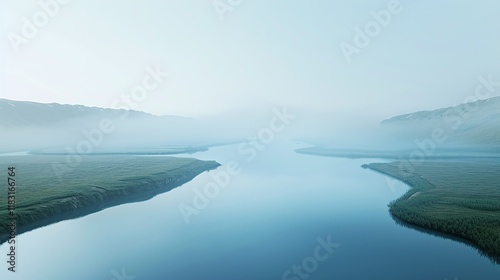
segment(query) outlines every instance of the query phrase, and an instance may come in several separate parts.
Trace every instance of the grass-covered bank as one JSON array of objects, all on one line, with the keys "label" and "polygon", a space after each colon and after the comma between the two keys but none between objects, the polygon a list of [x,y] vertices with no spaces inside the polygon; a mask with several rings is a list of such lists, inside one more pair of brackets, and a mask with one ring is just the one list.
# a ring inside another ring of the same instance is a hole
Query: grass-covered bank
[{"label": "grass-covered bank", "polygon": [[470,160],[438,161],[427,161],[419,166],[414,166],[415,171],[410,173],[400,170],[400,162],[384,163],[375,163],[362,166],[401,180],[412,187],[407,193],[390,204],[390,213],[396,218],[407,224],[454,236],[468,241],[493,260],[499,263],[500,255],[500,162],[496,160],[480,159]]},{"label": "grass-covered bank", "polygon": [[[160,193],[168,191],[189,181],[202,172],[217,168],[220,164],[214,161],[202,161],[194,159],[169,157],[123,156],[89,156],[74,167],[64,165],[65,156],[6,156],[0,158],[3,171],[0,175],[1,181],[7,182],[7,168],[13,166],[16,170],[16,201],[17,231],[18,235],[24,232],[59,221],[83,216],[106,208],[125,203],[147,200]],[[8,238],[8,223],[9,213],[7,207],[7,183],[5,183],[0,196],[0,244],[5,242]],[[54,171],[54,163],[58,163],[67,168],[60,181]]]}]

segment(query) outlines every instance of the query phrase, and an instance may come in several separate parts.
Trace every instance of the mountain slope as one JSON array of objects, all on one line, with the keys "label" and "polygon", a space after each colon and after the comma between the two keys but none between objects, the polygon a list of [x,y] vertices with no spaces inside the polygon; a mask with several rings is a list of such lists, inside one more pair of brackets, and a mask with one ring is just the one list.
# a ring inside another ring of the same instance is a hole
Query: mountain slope
[{"label": "mountain slope", "polygon": [[[0,98],[0,128],[16,128],[25,127],[48,126],[60,124],[69,121],[76,121],[88,118],[109,118],[114,119],[121,118],[126,114],[127,118],[135,119],[136,118],[160,118],[150,114],[139,111],[120,109],[112,109],[93,107],[89,107],[81,105],[73,105],[53,103],[48,104],[24,101],[16,101]],[[162,116],[161,118],[179,121],[191,121],[187,118],[172,116]]]},{"label": "mountain slope", "polygon": [[389,119],[382,122],[381,127],[383,132],[391,138],[411,144],[417,139],[433,139],[433,133],[442,135],[443,143],[438,143],[444,146],[500,146],[500,97],[496,97],[451,107],[430,111],[423,111],[397,116]]},{"label": "mountain slope", "polygon": [[42,150],[61,151],[67,153],[68,149],[76,150],[79,144],[93,142],[92,152],[105,152],[128,151],[132,148],[135,152],[139,148],[161,148],[167,145],[196,145],[205,144],[209,141],[209,137],[203,138],[203,127],[197,121],[188,118],[172,116],[156,116],[138,111],[119,109],[109,109],[76,105],[65,105],[54,103],[48,104],[0,99],[0,152],[6,152]]}]

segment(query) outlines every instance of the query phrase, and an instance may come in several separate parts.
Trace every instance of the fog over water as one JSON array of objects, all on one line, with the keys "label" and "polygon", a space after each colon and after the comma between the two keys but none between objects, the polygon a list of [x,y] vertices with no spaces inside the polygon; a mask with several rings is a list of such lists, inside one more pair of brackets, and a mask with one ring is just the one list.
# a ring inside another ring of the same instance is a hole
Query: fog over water
[{"label": "fog over water", "polygon": [[[152,170],[151,157],[161,157],[160,171],[170,164],[167,156],[187,157],[221,163],[221,167],[201,174],[181,186],[146,201],[115,206],[74,220],[66,220],[19,235],[16,255],[20,274],[8,274],[5,261],[0,268],[0,279],[122,279],[119,274],[127,274],[140,279],[249,279],[312,279],[499,279],[500,267],[466,244],[399,225],[389,214],[389,204],[409,191],[406,176],[399,181],[370,170],[366,163],[395,161],[422,166],[443,156],[471,161],[471,169],[441,174],[443,168],[430,167],[440,181],[459,174],[476,180],[469,190],[460,205],[457,189],[449,189],[450,204],[443,203],[437,192],[421,190],[406,198],[417,206],[407,217],[432,218],[455,222],[475,206],[487,207],[469,214],[496,225],[496,164],[500,156],[500,38],[498,34],[500,1],[325,0],[311,1],[223,0],[181,1],[177,0],[103,1],[24,0],[0,2],[0,156],[1,180],[7,181],[6,167],[44,157],[57,159],[52,165],[40,164],[47,180],[57,179],[62,192],[19,169],[19,190],[30,194],[17,199],[23,215],[50,213],[40,205],[51,201],[58,216],[71,208],[81,211],[76,202],[93,192],[65,193],[77,181],[99,196],[107,188],[100,177],[78,165],[86,159],[100,160],[96,153],[118,160],[116,169],[102,168],[103,175],[121,189],[123,180],[140,194],[150,178],[130,163],[148,160],[141,168]],[[471,173],[477,156],[487,157],[491,187],[480,172]],[[174,168],[179,175],[176,182],[184,182],[190,165]],[[232,177],[223,172],[235,164],[242,170]],[[60,173],[68,168],[76,178],[65,181]],[[328,253],[326,259],[317,255],[318,243]],[[5,184],[0,186],[0,206],[4,205]],[[499,241],[490,231],[484,231],[487,241]],[[338,246],[331,250],[323,244],[331,238]],[[59,212],[61,204],[53,198],[73,203]],[[12,250],[7,244],[1,244],[0,255]],[[184,204],[194,210],[188,218],[182,208]],[[437,206],[435,214],[419,206]],[[297,265],[304,267],[307,277],[297,272]],[[460,221],[468,230],[477,225]],[[21,189],[26,178],[34,182]],[[425,182],[423,174],[414,177]],[[5,207],[0,215],[9,216]],[[129,176],[122,180],[112,175]],[[488,187],[484,192],[475,186]]]}]

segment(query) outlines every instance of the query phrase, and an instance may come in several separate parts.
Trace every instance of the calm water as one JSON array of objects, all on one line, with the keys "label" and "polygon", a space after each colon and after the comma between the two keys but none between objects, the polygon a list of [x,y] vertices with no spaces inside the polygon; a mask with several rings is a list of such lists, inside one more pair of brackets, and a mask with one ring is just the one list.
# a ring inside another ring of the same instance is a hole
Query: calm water
[{"label": "calm water", "polygon": [[[185,185],[148,201],[115,207],[83,218],[59,223],[18,236],[18,272],[14,274],[7,271],[5,261],[0,270],[0,279],[42,280],[47,279],[89,280],[104,279],[128,280],[157,279],[188,280],[195,279],[231,279],[245,280],[288,279],[292,280],[307,279],[440,279],[500,279],[500,266],[495,265],[468,246],[399,226],[389,217],[387,204],[406,191],[407,187],[399,183],[392,186],[383,176],[359,167],[367,160],[351,160],[301,155],[293,152],[294,145],[276,143],[259,152],[255,160],[247,162],[246,157],[238,154],[236,146],[219,147],[193,156],[202,159],[214,159],[224,164],[234,159],[241,164],[242,172],[231,178],[230,184],[209,200],[208,206],[192,217],[188,226],[179,210],[179,204],[192,205],[195,189],[201,189],[213,180],[209,173],[204,173]],[[327,240],[340,245],[329,252],[321,248],[318,239]],[[302,274],[293,274],[292,265],[298,265]],[[1,253],[6,260],[7,245],[0,246]],[[211,174],[219,174],[222,167]],[[291,272],[282,278],[287,269]]]}]

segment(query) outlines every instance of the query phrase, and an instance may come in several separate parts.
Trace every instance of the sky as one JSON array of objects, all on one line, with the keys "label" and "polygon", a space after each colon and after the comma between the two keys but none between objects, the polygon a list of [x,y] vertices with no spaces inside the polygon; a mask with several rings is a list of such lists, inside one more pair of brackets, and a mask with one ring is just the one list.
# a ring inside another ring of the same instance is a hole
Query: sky
[{"label": "sky", "polygon": [[[112,108],[121,107],[115,101],[130,94],[134,88],[141,85],[151,66],[170,74],[134,108],[158,115],[173,115],[200,117],[237,114],[255,114],[271,106],[286,106],[318,116],[333,117],[332,122],[344,122],[346,117],[378,121],[399,114],[445,107],[460,103],[474,92],[479,76],[491,76],[500,81],[499,1],[475,1],[319,0],[315,1],[213,0],[178,1],[156,0],[132,1],[65,0],[63,4],[49,0],[41,0],[42,3],[58,3],[43,10],[38,1],[1,0],[2,22],[0,68],[1,98],[49,103],[53,102]],[[355,38],[358,29],[371,31],[367,43]],[[23,33],[23,28],[36,21],[40,25],[34,33]],[[356,52],[346,56],[342,46],[356,47]],[[44,18],[46,9],[53,14]]]}]

